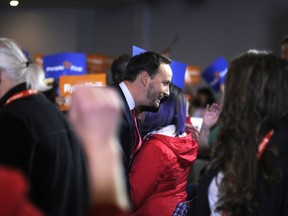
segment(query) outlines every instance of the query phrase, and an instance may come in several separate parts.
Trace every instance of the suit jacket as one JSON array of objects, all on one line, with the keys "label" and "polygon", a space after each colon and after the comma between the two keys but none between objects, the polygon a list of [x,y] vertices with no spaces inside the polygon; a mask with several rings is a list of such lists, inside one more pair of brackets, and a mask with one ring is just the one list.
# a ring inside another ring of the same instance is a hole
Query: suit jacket
[{"label": "suit jacket", "polygon": [[26,90],[26,84],[23,83],[13,88],[2,97],[0,101],[0,163],[20,169],[28,180],[30,187],[30,198],[46,215],[61,216],[80,216],[87,215],[89,202],[88,198],[88,183],[84,155],[80,145],[69,125],[67,120],[63,114],[50,102],[40,93],[17,99],[6,105],[4,105],[7,99],[16,93]]},{"label": "suit jacket", "polygon": [[119,94],[123,102],[122,116],[120,124],[119,137],[119,138],[123,153],[123,160],[127,175],[128,174],[130,166],[132,160],[130,157],[131,152],[134,146],[135,132],[135,125],[132,114],[125,97],[119,85],[115,85],[113,86]]}]

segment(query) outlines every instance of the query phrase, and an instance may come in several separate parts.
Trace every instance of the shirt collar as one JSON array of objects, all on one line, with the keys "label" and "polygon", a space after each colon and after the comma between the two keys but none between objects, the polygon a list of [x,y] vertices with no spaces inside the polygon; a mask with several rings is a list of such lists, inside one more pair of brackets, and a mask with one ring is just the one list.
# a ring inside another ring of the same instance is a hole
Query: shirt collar
[{"label": "shirt collar", "polygon": [[121,89],[124,95],[128,105],[131,111],[132,110],[135,108],[135,102],[132,95],[131,94],[128,88],[125,84],[126,83],[122,82],[119,85],[119,86]]}]

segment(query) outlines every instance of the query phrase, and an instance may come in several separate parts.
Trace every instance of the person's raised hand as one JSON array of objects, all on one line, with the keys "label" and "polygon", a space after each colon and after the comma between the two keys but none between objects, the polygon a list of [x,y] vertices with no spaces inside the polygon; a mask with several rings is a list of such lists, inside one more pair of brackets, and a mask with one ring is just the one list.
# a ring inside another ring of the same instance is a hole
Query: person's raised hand
[{"label": "person's raised hand", "polygon": [[202,127],[205,127],[209,129],[218,121],[219,116],[221,112],[220,106],[218,104],[214,103],[211,106],[207,105],[206,109],[204,114]]},{"label": "person's raised hand", "polygon": [[102,145],[107,143],[108,139],[115,138],[118,130],[120,116],[121,102],[117,94],[113,89],[100,87],[77,87],[73,93],[72,99],[69,112],[69,116],[72,123],[78,135],[84,142],[90,140],[94,142],[101,141],[101,143],[95,143],[95,145]]},{"label": "person's raised hand", "polygon": [[97,204],[115,204],[124,208],[128,208],[127,192],[123,174],[124,173],[120,154],[120,147],[117,139],[117,135],[120,119],[121,101],[117,93],[113,89],[102,87],[77,87],[72,96],[71,104],[69,112],[69,118],[78,136],[84,147],[88,161],[88,168],[91,191],[91,195],[92,203]]}]

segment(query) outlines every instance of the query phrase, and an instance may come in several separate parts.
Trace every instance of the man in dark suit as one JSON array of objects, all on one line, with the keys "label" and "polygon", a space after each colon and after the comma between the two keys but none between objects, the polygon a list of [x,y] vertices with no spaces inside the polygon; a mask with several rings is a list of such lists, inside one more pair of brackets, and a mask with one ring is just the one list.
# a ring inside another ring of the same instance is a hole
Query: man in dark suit
[{"label": "man in dark suit", "polygon": [[133,118],[132,110],[139,106],[143,106],[155,108],[159,107],[161,100],[169,95],[169,87],[172,77],[172,70],[170,66],[171,61],[168,59],[154,52],[145,52],[131,58],[126,68],[126,71],[124,77],[124,81],[117,85],[116,88],[120,94],[121,97],[124,102],[122,120],[120,126],[119,136],[124,156],[124,165],[126,170],[126,174],[128,174],[133,157],[139,150],[141,146],[141,138],[139,138],[138,128]]}]

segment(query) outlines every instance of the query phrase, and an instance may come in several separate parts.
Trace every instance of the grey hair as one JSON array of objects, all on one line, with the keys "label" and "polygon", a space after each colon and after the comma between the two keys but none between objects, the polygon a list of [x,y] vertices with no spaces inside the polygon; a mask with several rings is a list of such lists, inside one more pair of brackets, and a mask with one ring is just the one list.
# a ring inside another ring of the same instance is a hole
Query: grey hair
[{"label": "grey hair", "polygon": [[48,90],[49,88],[45,82],[45,78],[44,71],[40,67],[33,63],[30,63],[27,58],[24,54],[21,49],[16,43],[16,42],[10,39],[6,38],[0,38],[0,69],[1,73],[4,73],[7,78],[14,82],[18,84],[19,83],[26,82],[28,87],[42,91]]}]

